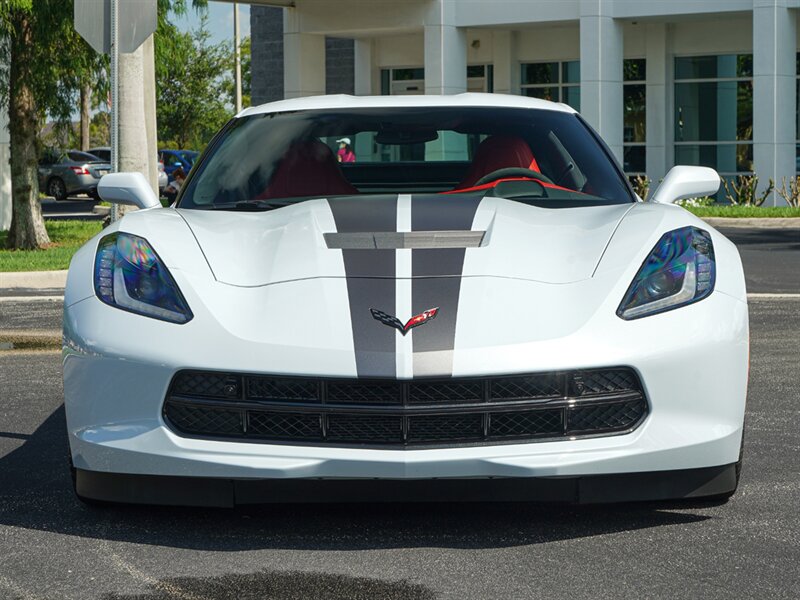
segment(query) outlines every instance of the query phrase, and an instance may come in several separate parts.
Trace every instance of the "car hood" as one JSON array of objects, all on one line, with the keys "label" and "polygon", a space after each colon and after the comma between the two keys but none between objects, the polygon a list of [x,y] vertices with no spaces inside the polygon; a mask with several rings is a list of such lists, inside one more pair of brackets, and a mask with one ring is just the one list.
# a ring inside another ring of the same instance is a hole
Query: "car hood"
[{"label": "car hood", "polygon": [[386,278],[496,276],[559,284],[584,280],[592,276],[615,229],[633,204],[552,209],[536,207],[500,198],[430,195],[396,195],[311,200],[267,212],[178,209],[192,231],[217,281],[231,285],[253,287],[318,277],[382,277]]}]

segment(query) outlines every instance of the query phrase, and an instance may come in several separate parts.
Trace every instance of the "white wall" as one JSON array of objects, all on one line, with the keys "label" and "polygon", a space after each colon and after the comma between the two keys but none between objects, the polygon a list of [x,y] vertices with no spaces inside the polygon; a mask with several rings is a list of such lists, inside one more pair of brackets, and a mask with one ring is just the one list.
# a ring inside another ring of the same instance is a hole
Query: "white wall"
[{"label": "white wall", "polygon": [[518,63],[554,60],[576,60],[580,58],[580,32],[577,20],[573,25],[561,26],[536,27],[521,29],[517,36],[517,57]]}]

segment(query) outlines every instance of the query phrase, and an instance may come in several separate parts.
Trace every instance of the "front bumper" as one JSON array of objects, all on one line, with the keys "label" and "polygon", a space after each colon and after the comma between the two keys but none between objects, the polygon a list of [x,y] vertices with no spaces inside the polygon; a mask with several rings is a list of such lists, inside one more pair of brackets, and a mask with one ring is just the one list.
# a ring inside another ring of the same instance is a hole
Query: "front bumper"
[{"label": "front bumper", "polygon": [[[635,475],[643,481],[691,481],[689,491],[670,484],[646,485],[658,498],[714,493],[730,484],[731,467],[739,458],[746,393],[748,352],[746,304],[720,292],[686,308],[622,324],[615,316],[594,319],[567,338],[512,345],[504,351],[482,351],[480,375],[522,372],[565,369],[627,365],[638,371],[651,407],[648,417],[634,432],[612,437],[484,446],[404,450],[343,448],[250,443],[180,437],[167,428],[162,417],[163,402],[174,373],[185,368],[265,372],[264,363],[318,364],[335,365],[337,360],[322,361],[308,349],[287,347],[279,352],[223,329],[203,309],[201,299],[188,297],[196,318],[184,327],[148,319],[109,307],[92,297],[70,304],[65,311],[64,385],[70,446],[81,492],[82,481],[114,481],[116,475],[130,476],[110,485],[112,500],[124,489],[133,500],[146,482],[157,482],[155,489],[169,489],[159,477],[175,477],[179,488],[193,489],[184,477],[199,485],[208,480],[228,498],[251,497],[241,490],[304,480],[350,480],[345,486],[372,479],[416,485],[413,480],[445,480],[456,485],[482,487],[485,481],[521,482],[528,493],[550,486],[566,486],[555,496],[584,502],[595,476],[609,476],[604,485],[618,481],[631,500],[653,497],[634,492],[636,487],[611,476]],[[465,361],[479,350],[464,350]],[[278,373],[291,373],[286,367],[276,367]],[[694,480],[686,472],[702,473]],[[266,497],[282,497],[276,491]]]},{"label": "front bumper", "polygon": [[191,506],[232,507],[236,505],[271,503],[370,502],[444,502],[524,501],[576,503],[597,503],[665,500],[729,495],[737,488],[737,465],[731,465],[698,469],[574,477],[485,478],[408,480],[374,479],[280,479],[264,480],[132,475],[76,470],[76,491],[83,498],[111,502]]}]

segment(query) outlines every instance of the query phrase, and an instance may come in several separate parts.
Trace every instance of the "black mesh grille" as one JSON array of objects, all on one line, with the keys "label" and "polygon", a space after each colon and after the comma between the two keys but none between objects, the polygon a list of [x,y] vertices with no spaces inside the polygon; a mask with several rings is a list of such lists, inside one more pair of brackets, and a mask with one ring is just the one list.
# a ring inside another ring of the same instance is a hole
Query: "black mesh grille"
[{"label": "black mesh grille", "polygon": [[432,442],[458,440],[465,441],[483,439],[483,414],[476,414],[435,415],[420,417],[410,417],[408,427],[408,440],[414,442]]},{"label": "black mesh grille", "polygon": [[492,437],[509,438],[549,435],[557,435],[563,432],[563,410],[537,410],[533,411],[498,413],[492,413],[490,423],[490,433]]},{"label": "black mesh grille", "polygon": [[375,442],[400,444],[403,440],[403,422],[401,417],[397,416],[334,414],[328,416],[328,439],[333,441],[374,443]]},{"label": "black mesh grille", "polygon": [[531,441],[623,432],[634,428],[647,416],[648,406],[639,378],[632,369],[614,368],[497,377],[430,380],[330,379],[190,371],[179,372],[174,379],[164,406],[165,420],[178,434],[244,439],[265,443],[304,443],[317,445],[398,446],[450,445]]},{"label": "black mesh grille", "polygon": [[248,435],[263,436],[279,439],[322,439],[320,418],[320,414],[283,413],[256,411],[249,411]]},{"label": "black mesh grille", "polygon": [[545,374],[519,377],[499,378],[491,381],[491,401],[533,398],[557,397],[563,394],[561,381],[561,377],[553,374]]},{"label": "black mesh grille", "polygon": [[176,376],[173,383],[173,393],[180,395],[210,397],[219,397],[226,398],[238,395],[238,387],[239,377],[231,374],[206,372],[183,372]]},{"label": "black mesh grille", "polygon": [[587,431],[628,429],[643,416],[646,406],[641,400],[612,403],[570,408],[568,412],[568,419],[569,431]]},{"label": "black mesh grille", "polygon": [[410,383],[409,388],[409,403],[415,404],[459,402],[480,402],[483,398],[483,381],[468,381],[464,382],[452,381],[454,382],[418,383]]},{"label": "black mesh grille", "polygon": [[402,404],[402,388],[397,382],[389,381],[390,382],[364,380],[348,382],[336,381],[327,384],[327,402],[333,404]]},{"label": "black mesh grille", "polygon": [[218,435],[239,434],[243,433],[242,412],[238,411],[212,408],[201,406],[194,406],[171,402],[166,404],[166,414],[169,420],[181,431],[188,433],[205,433],[211,431]]},{"label": "black mesh grille", "polygon": [[573,375],[573,384],[576,388],[577,395],[600,394],[607,393],[620,392],[640,389],[638,378],[631,370],[604,370],[577,372]]},{"label": "black mesh grille", "polygon": [[313,381],[302,379],[284,379],[260,377],[248,377],[247,382],[247,393],[249,398],[278,401],[309,402],[319,402],[318,384]]}]

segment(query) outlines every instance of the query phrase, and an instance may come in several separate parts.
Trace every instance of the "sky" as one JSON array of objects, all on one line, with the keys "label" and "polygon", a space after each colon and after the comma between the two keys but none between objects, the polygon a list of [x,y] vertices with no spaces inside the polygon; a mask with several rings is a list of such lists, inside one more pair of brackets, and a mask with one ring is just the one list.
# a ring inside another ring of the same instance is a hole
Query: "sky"
[{"label": "sky", "polygon": [[[233,37],[233,3],[225,2],[209,1],[207,13],[208,17],[208,28],[211,34],[211,39],[214,44],[224,41],[231,41]],[[187,31],[199,28],[200,22],[200,14],[195,10],[189,8],[186,15],[182,17],[171,17],[172,22],[182,30]],[[239,3],[240,25],[240,34],[242,38],[250,35],[250,5]]]}]

